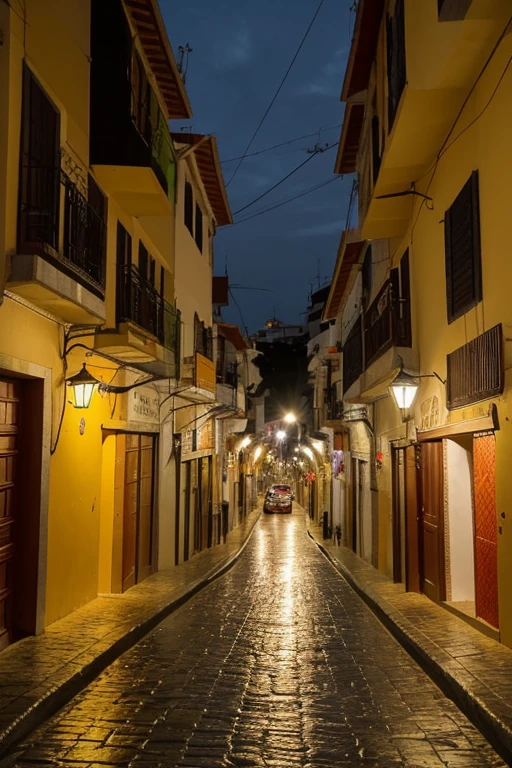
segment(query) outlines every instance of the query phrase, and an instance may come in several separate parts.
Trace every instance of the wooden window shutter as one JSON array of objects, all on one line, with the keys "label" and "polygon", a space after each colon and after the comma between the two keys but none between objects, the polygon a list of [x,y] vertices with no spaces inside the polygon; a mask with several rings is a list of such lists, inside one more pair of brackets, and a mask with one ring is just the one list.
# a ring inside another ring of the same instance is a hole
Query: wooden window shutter
[{"label": "wooden window shutter", "polygon": [[447,311],[449,324],[460,317],[482,300],[481,254],[480,237],[479,208],[478,171],[474,171],[445,215],[445,244]]},{"label": "wooden window shutter", "polygon": [[198,248],[202,254],[203,246],[203,215],[200,207],[196,202],[195,223],[195,241]]},{"label": "wooden window shutter", "polygon": [[192,236],[194,236],[193,215],[193,193],[192,186],[189,181],[185,181],[184,209],[184,221],[187,228]]}]

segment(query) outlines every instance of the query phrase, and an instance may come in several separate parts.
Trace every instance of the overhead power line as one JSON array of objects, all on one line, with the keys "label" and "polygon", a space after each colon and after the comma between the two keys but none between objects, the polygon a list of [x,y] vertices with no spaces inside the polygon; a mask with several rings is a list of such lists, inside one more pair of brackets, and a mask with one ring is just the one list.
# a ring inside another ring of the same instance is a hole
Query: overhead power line
[{"label": "overhead power line", "polygon": [[315,136],[319,136],[321,133],[341,127],[342,123],[324,128],[320,128],[318,131],[291,139],[274,145],[270,147],[247,154],[225,160],[221,160],[221,163],[228,163],[255,156],[265,153],[277,148],[291,144],[297,141]]},{"label": "overhead power line", "polygon": [[233,226],[244,222],[272,211],[295,200],[313,192],[334,182],[343,178],[342,176],[335,176],[327,180],[316,185],[280,202],[245,217],[233,223]]},{"label": "overhead power line", "polygon": [[[233,217],[250,207],[268,194],[279,186],[319,154],[327,150],[317,150],[306,158],[302,163],[297,166],[275,184],[249,203],[244,206],[233,213]],[[334,143],[326,149],[331,149],[338,144]]]},{"label": "overhead power line", "polygon": [[255,130],[251,138],[232,175],[226,185],[227,186],[233,181],[255,138],[261,128],[286,80],[304,44],[325,0],[321,0],[302,39],[276,91]]}]

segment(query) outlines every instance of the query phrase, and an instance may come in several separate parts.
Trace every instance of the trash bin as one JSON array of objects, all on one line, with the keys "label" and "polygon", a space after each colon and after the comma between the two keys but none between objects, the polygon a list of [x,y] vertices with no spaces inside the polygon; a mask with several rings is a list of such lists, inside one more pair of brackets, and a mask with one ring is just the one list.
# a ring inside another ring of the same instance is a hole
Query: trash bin
[{"label": "trash bin", "polygon": [[221,504],[222,529],[222,535],[225,543],[228,532],[229,512],[229,502],[224,500]]},{"label": "trash bin", "polygon": [[329,539],[330,537],[329,524],[329,516],[328,511],[324,511],[323,516],[323,539]]}]

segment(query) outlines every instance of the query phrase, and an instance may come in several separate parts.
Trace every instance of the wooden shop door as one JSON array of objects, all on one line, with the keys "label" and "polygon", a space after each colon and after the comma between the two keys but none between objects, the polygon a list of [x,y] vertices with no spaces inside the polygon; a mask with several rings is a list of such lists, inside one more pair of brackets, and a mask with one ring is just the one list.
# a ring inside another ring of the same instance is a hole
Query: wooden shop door
[{"label": "wooden shop door", "polygon": [[423,443],[421,447],[421,491],[422,497],[420,531],[420,589],[430,598],[437,601],[445,601],[444,538],[443,466],[443,446],[441,441]]},{"label": "wooden shop door", "polygon": [[122,586],[123,592],[151,575],[152,565],[152,547],[153,529],[154,439],[152,435],[138,434],[126,434],[125,453],[125,471],[123,535]]}]

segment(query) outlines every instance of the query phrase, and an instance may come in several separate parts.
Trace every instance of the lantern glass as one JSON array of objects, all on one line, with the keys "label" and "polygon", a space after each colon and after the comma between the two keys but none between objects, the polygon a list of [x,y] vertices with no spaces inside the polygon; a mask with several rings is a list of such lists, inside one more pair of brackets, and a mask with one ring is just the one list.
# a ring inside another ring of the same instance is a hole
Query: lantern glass
[{"label": "lantern glass", "polygon": [[91,400],[95,385],[92,383],[87,384],[78,384],[73,387],[74,391],[74,396],[75,400],[74,407],[77,408],[88,408]]},{"label": "lantern glass", "polygon": [[83,409],[89,407],[95,386],[99,383],[97,379],[90,374],[87,370],[85,363],[84,363],[81,371],[77,374],[69,379],[68,378],[67,384],[73,388],[73,392],[74,400],[73,404],[75,408]]},{"label": "lantern glass", "polygon": [[410,376],[401,371],[392,383],[390,387],[391,392],[399,409],[406,410],[412,406],[419,387],[418,383]]}]

